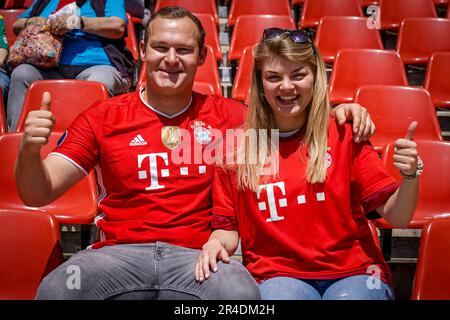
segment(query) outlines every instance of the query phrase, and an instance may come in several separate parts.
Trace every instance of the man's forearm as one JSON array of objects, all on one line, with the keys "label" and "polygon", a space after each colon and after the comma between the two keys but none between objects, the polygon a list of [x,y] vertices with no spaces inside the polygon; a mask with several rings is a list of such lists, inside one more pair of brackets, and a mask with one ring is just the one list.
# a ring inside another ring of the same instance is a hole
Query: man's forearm
[{"label": "man's forearm", "polygon": [[125,22],[121,18],[117,17],[102,17],[94,18],[82,17],[83,22],[84,24],[83,31],[97,35],[105,38],[116,39],[123,37],[125,30]]},{"label": "man's forearm", "polygon": [[52,187],[49,177],[39,153],[35,153],[30,155],[24,155],[23,153],[19,152],[15,168],[16,183],[19,194],[24,203],[29,206],[39,207],[47,204],[51,201]]}]

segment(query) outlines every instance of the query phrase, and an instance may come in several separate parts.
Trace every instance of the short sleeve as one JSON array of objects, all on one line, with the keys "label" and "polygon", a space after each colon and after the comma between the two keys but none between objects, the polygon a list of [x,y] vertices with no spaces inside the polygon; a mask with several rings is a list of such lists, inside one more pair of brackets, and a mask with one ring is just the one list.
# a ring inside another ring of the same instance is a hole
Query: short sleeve
[{"label": "short sleeve", "polygon": [[213,182],[212,193],[213,208],[212,209],[212,229],[237,230],[237,221],[233,196],[233,187],[229,170],[221,166],[217,166],[215,170]]},{"label": "short sleeve", "polygon": [[386,203],[390,196],[396,191],[399,186],[398,182],[389,174],[380,159],[377,153],[370,142],[363,142],[358,144],[353,141],[352,183],[352,192],[357,194],[361,200],[362,205],[366,214],[373,210],[374,210]]},{"label": "short sleeve", "polygon": [[58,143],[58,146],[53,150],[51,154],[63,157],[72,163],[86,174],[90,172],[97,164],[99,160],[99,154],[100,150],[99,145],[99,134],[95,132],[93,124],[96,124],[97,127],[101,128],[101,122],[99,110],[101,108],[90,108],[85,112],[78,116],[62,137]]},{"label": "short sleeve", "polygon": [[127,23],[126,13],[125,6],[125,1],[123,0],[106,0],[105,9],[105,17],[110,17],[115,16],[121,18]]}]

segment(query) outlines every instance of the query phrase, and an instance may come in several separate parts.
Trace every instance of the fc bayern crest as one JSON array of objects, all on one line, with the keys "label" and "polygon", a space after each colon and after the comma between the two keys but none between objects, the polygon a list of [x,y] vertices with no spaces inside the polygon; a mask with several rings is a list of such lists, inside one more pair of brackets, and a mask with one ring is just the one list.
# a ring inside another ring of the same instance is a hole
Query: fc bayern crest
[{"label": "fc bayern crest", "polygon": [[329,168],[331,166],[332,162],[332,157],[330,153],[329,152],[331,148],[328,148],[328,150],[326,156],[326,167]]},{"label": "fc bayern crest", "polygon": [[211,143],[212,141],[213,136],[211,131],[212,127],[208,125],[207,125],[202,121],[194,121],[194,123],[190,126],[193,130],[194,136],[195,141],[199,143],[199,144],[206,145]]}]

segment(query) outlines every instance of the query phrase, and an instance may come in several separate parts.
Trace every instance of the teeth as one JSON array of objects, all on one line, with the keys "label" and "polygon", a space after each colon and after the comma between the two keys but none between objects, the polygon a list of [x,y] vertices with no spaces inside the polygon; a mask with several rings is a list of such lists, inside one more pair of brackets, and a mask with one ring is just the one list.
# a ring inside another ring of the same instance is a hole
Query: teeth
[{"label": "teeth", "polygon": [[296,98],[295,94],[294,96],[279,96],[280,99],[285,100],[291,100]]}]

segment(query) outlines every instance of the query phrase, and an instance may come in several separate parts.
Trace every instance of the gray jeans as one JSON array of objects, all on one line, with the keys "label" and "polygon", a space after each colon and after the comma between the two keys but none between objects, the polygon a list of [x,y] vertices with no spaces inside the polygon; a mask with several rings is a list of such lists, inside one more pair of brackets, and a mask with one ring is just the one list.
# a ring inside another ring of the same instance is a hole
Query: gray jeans
[{"label": "gray jeans", "polygon": [[75,79],[99,82],[105,84],[110,95],[114,95],[127,92],[131,84],[129,80],[122,77],[116,68],[108,65],[102,65],[92,66],[85,69],[78,74],[70,75],[70,72],[65,72],[64,68],[70,68],[70,66],[61,66],[58,68],[44,69],[40,69],[28,64],[22,64],[15,68],[11,75],[10,91],[8,96],[7,117],[8,131],[15,131],[28,88],[32,83],[38,80],[51,79],[58,79],[71,78]]},{"label": "gray jeans", "polygon": [[202,283],[195,282],[194,267],[200,251],[159,242],[148,244],[130,244],[104,247],[99,249],[89,249],[81,251],[47,275],[41,282],[36,299],[87,299],[149,299],[220,300],[228,299],[237,300],[255,300],[260,299],[260,294],[255,280],[239,261],[232,259],[227,265],[219,261],[217,273],[212,272],[210,278]]}]

